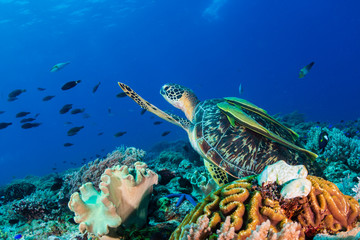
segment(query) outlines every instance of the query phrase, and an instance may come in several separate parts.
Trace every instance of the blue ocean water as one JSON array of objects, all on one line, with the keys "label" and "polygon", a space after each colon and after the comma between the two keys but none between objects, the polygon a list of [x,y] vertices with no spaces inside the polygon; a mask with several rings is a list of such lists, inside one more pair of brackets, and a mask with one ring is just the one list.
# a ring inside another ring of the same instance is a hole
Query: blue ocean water
[{"label": "blue ocean water", "polygon": [[[0,0],[0,102],[0,122],[13,122],[9,127],[0,130],[0,185],[27,175],[41,175],[81,166],[83,158],[92,159],[98,154],[102,156],[117,146],[133,146],[145,149],[160,141],[168,141],[188,138],[183,130],[169,123],[152,124],[159,119],[148,113],[140,115],[141,108],[128,98],[115,98],[121,91],[116,81],[127,83],[146,99],[160,108],[181,114],[159,96],[159,88],[166,82],[178,83],[193,89],[200,99],[234,96],[244,98],[267,110],[270,114],[298,112],[304,113],[309,120],[333,123],[343,120],[353,120],[359,118],[360,60],[360,30],[359,1],[275,1],[203,0],[199,1],[181,0],[168,1],[110,0],[59,1],[49,0]],[[16,113],[29,110],[31,118],[39,112],[36,122],[42,123],[38,128],[22,129],[19,118],[15,118]],[[85,108],[89,118],[68,113],[62,115],[58,112],[64,104],[73,104],[74,108]],[[312,61],[316,63],[306,78],[298,79],[299,70]],[[14,102],[7,101],[9,93],[15,89],[27,89]],[[54,64],[68,61],[72,62],[58,73],[49,71]],[[61,86],[68,82],[80,79],[82,83],[67,91],[62,91]],[[75,126],[85,126],[76,136],[67,136],[66,131]],[[97,92],[92,94],[92,89],[98,82],[102,82]],[[48,95],[56,95],[52,100],[44,102],[42,98]],[[126,135],[116,138],[114,133],[126,130]],[[63,147],[66,142],[74,143],[72,147]],[[172,131],[169,135],[162,137],[164,131]],[[244,92],[239,94],[240,83]],[[46,91],[37,91],[40,86]]]}]

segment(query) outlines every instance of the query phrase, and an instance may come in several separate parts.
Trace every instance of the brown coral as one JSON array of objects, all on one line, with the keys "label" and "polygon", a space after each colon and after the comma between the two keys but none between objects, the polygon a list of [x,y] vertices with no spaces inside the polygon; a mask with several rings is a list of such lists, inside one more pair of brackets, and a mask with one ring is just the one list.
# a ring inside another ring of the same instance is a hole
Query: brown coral
[{"label": "brown coral", "polygon": [[301,213],[298,215],[297,219],[305,229],[306,236],[312,236],[316,233],[326,231],[330,233],[335,233],[339,231],[346,231],[351,229],[359,218],[360,214],[360,210],[359,203],[352,197],[342,194],[335,184],[318,177],[312,176],[306,177],[312,182],[312,188],[310,193],[307,197],[307,201],[303,204]]},{"label": "brown coral", "polygon": [[[315,233],[329,231],[333,233],[343,230],[347,230],[351,229],[360,215],[358,202],[351,197],[343,195],[334,184],[318,177],[309,176],[308,178],[312,184],[312,189],[310,193],[307,197],[299,197],[292,200],[272,199],[269,195],[261,194],[261,187],[254,187],[254,177],[250,177],[235,181],[222,187],[209,195],[188,214],[180,225],[173,233],[170,239],[181,239],[186,238],[186,226],[195,223],[199,224],[199,219],[208,218],[211,231],[205,237],[210,237],[219,236],[219,231],[224,223],[226,218],[230,216],[230,227],[234,228],[238,239],[245,239],[250,236],[257,226],[268,220],[270,221],[270,232],[275,233],[281,232],[288,224],[296,222],[301,223],[301,230],[299,235],[299,239],[305,239],[305,234],[312,237]],[[288,206],[296,206],[295,210]]]}]

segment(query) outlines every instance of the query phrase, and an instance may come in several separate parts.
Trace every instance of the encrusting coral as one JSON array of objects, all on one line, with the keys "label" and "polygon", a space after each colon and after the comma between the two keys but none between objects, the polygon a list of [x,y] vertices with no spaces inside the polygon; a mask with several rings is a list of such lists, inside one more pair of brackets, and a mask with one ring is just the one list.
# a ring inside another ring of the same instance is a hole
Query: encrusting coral
[{"label": "encrusting coral", "polygon": [[[295,234],[300,229],[298,233],[300,239],[305,239],[305,236],[310,238],[319,233],[325,232],[334,234],[340,231],[346,231],[352,229],[359,219],[360,213],[359,203],[354,198],[342,194],[335,184],[318,177],[312,176],[306,177],[312,184],[310,193],[306,196],[297,197],[292,199],[285,199],[281,197],[279,190],[276,186],[276,183],[261,186],[257,185],[256,176],[251,176],[233,182],[223,186],[210,194],[187,215],[183,221],[173,233],[170,239],[186,239],[189,232],[189,225],[192,231],[191,236],[198,235],[194,226],[199,224],[207,218],[209,219],[207,228],[199,228],[202,230],[200,239],[216,239],[222,234],[220,230],[227,218],[230,218],[230,224],[229,229],[233,228],[238,239],[247,239],[257,227],[267,221],[271,222],[268,228],[268,238],[276,233],[283,231],[283,234]],[[293,230],[287,231],[285,226],[294,223],[298,223],[302,226],[296,231],[298,225],[293,225]],[[278,237],[277,239],[287,239]]]},{"label": "encrusting coral", "polygon": [[136,162],[133,169],[125,165],[121,166],[116,166],[110,169],[106,169],[104,173],[101,177],[100,192],[96,191],[92,183],[86,183],[80,188],[81,198],[78,192],[72,195],[68,205],[71,211],[75,211],[75,222],[80,223],[79,228],[81,232],[87,231],[100,236],[108,234],[111,229],[120,226],[120,224],[128,226],[133,225],[140,227],[146,223],[147,212],[149,200],[153,189],[153,185],[158,183],[158,175],[148,168],[146,164],[141,162]]}]

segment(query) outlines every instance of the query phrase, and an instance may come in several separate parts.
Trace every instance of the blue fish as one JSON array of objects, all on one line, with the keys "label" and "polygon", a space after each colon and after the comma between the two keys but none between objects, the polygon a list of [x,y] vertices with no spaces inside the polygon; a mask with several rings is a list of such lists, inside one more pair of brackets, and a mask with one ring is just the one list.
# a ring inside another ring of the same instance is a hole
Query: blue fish
[{"label": "blue fish", "polygon": [[242,95],[243,93],[243,88],[241,83],[239,86],[239,95]]},{"label": "blue fish", "polygon": [[21,239],[22,237],[22,235],[20,234],[18,234],[14,236],[14,239]]}]

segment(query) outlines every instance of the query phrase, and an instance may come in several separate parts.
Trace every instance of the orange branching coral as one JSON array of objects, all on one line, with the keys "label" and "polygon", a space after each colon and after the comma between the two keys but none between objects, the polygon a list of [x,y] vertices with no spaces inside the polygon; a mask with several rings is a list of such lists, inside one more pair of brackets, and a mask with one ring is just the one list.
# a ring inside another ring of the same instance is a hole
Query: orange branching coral
[{"label": "orange branching coral", "polygon": [[299,239],[305,239],[305,235],[311,237],[317,233],[326,231],[333,233],[351,229],[359,218],[360,214],[360,208],[358,202],[351,197],[343,195],[334,184],[318,177],[308,176],[308,180],[312,182],[312,188],[310,194],[305,197],[299,197],[292,199],[274,199],[268,195],[262,194],[263,189],[259,186],[255,186],[254,176],[238,180],[223,186],[210,194],[189,213],[180,225],[173,233],[170,239],[187,239],[187,229],[189,225],[200,224],[201,219],[209,218],[208,226],[211,230],[201,234],[201,239],[217,239],[226,220],[230,218],[230,224],[228,228],[233,228],[238,239],[244,240],[249,237],[256,228],[263,223],[269,220],[270,224],[269,228],[269,232],[276,233],[284,232],[286,227],[293,223],[301,223]]},{"label": "orange branching coral", "polygon": [[298,215],[297,219],[305,229],[306,235],[308,236],[312,236],[317,233],[322,232],[325,230],[330,233],[335,233],[339,231],[346,231],[351,229],[359,218],[360,214],[360,210],[359,203],[352,197],[342,194],[335,184],[318,177],[312,176],[308,176],[307,179],[311,181],[312,185],[311,191],[307,197],[307,201],[303,204],[301,213]]}]

